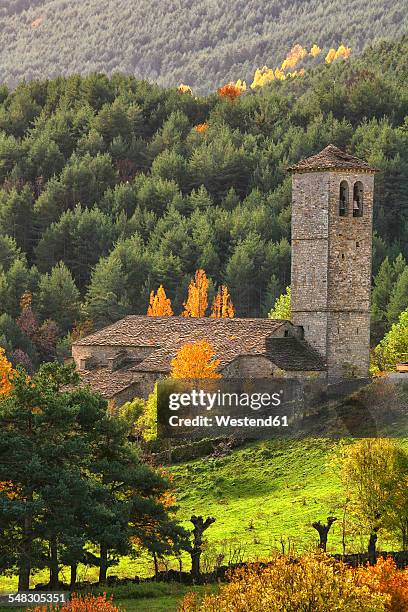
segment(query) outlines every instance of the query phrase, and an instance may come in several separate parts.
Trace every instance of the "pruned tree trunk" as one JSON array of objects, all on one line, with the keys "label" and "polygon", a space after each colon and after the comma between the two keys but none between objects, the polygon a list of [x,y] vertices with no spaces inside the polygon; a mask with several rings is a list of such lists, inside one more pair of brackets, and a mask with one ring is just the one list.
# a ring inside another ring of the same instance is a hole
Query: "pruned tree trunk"
[{"label": "pruned tree trunk", "polygon": [[189,551],[191,556],[192,564],[191,573],[192,577],[195,582],[200,582],[201,574],[200,567],[200,563],[202,551],[203,539],[203,534],[208,527],[215,522],[216,519],[212,517],[208,517],[204,522],[203,516],[197,516],[193,515],[190,520],[193,524],[194,528],[192,532],[193,536],[193,542]]},{"label": "pruned tree trunk", "polygon": [[153,553],[154,567],[155,577],[156,582],[158,579],[159,569],[157,555],[154,551]]},{"label": "pruned tree trunk", "polygon": [[101,544],[100,547],[100,566],[99,579],[99,583],[105,583],[107,578],[108,562],[108,550],[106,546]]},{"label": "pruned tree trunk", "polygon": [[70,567],[70,588],[73,589],[74,589],[76,584],[77,578],[77,571],[78,565],[77,563],[73,563]]},{"label": "pruned tree trunk", "polygon": [[376,545],[378,537],[377,533],[379,528],[377,527],[372,530],[372,531],[370,535],[368,546],[368,556],[369,564],[371,565],[375,565],[377,560],[376,547]]},{"label": "pruned tree trunk", "polygon": [[58,555],[58,550],[57,541],[56,537],[52,537],[49,542],[50,558],[50,589],[58,589],[59,583],[59,578]]},{"label": "pruned tree trunk", "polygon": [[337,519],[336,517],[327,517],[327,523],[323,524],[319,521],[312,523],[312,527],[316,529],[319,534],[319,546],[322,551],[326,552],[327,548],[327,544],[328,534],[333,524]]}]

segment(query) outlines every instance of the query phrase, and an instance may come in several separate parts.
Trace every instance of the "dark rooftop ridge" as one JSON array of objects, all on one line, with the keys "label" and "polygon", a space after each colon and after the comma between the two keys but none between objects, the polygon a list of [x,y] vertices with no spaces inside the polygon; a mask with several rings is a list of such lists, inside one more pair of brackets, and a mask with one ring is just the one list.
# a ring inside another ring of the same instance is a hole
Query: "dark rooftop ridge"
[{"label": "dark rooftop ridge", "polygon": [[288,172],[308,172],[324,170],[356,170],[360,172],[375,173],[377,170],[364,161],[356,157],[341,150],[335,146],[330,144],[319,153],[304,159],[288,168]]}]

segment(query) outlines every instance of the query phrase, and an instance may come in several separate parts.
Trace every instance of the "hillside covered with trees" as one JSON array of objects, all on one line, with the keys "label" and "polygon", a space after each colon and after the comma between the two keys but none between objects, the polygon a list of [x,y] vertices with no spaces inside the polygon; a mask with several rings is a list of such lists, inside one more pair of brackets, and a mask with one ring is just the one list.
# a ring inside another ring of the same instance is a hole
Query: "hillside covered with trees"
[{"label": "hillside covered with trees", "polygon": [[237,316],[266,316],[274,302],[290,282],[291,180],[286,171],[287,166],[324,148],[330,142],[365,159],[380,170],[376,179],[375,208],[373,333],[377,343],[407,306],[408,292],[408,135],[407,38],[395,43],[383,43],[367,50],[361,57],[335,60],[330,66],[324,62],[300,76],[271,82],[253,91],[228,86],[204,98],[175,89],[167,89],[127,76],[94,74],[21,84],[13,91],[0,87],[0,342],[14,362],[31,366],[68,353],[71,340],[131,313],[146,314],[151,291],[163,284],[176,314],[180,314],[191,277],[197,269],[204,269],[209,279],[209,298],[221,284],[228,286]]},{"label": "hillside covered with trees", "polygon": [[357,54],[369,45],[382,39],[394,40],[408,31],[408,0],[397,3],[387,0],[347,0],[343,2],[310,0],[248,0],[230,0],[219,3],[208,0],[198,3],[170,0],[166,2],[145,0],[130,3],[125,0],[85,0],[73,3],[62,0],[0,0],[0,81],[13,85],[24,79],[52,78],[56,76],[101,71],[108,74],[119,71],[170,87],[185,81],[201,93],[207,93],[226,81],[241,79],[250,80],[256,69],[266,64],[278,64],[283,60],[286,49],[299,42],[308,47],[315,43],[324,49],[347,42]]}]

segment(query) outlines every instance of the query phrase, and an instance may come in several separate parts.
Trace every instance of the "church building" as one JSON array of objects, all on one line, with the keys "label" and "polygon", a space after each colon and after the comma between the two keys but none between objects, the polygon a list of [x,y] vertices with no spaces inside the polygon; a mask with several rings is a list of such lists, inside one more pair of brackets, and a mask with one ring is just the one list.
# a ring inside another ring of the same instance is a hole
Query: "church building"
[{"label": "church building", "polygon": [[129,316],[74,343],[72,354],[84,383],[118,405],[136,396],[145,397],[151,392],[156,380],[169,374],[171,361],[180,346],[186,343],[205,339],[213,346],[215,355],[220,361],[219,370],[224,378],[263,378],[274,376],[323,379],[333,382],[350,377],[364,377],[368,375],[370,340],[370,311],[374,170],[365,162],[330,145],[318,154],[303,160],[289,169],[292,174],[292,321],[261,319],[229,319]]}]

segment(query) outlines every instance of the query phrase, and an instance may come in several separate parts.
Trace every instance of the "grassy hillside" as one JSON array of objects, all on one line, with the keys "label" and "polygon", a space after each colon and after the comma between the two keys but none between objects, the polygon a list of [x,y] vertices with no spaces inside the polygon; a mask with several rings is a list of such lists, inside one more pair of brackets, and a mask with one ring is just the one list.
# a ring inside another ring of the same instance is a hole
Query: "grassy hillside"
[{"label": "grassy hillside", "polygon": [[[187,519],[193,514],[201,514],[216,517],[217,521],[206,533],[210,545],[207,554],[213,560],[217,554],[224,552],[228,561],[229,550],[238,551],[244,559],[268,557],[272,549],[281,550],[281,539],[286,549],[290,546],[299,551],[313,547],[317,541],[317,534],[310,524],[316,520],[324,521],[329,514],[342,518],[343,492],[336,466],[336,458],[340,443],[323,439],[302,441],[268,441],[252,444],[222,458],[208,458],[171,468],[174,474],[181,515]],[[333,526],[329,539],[328,552],[341,552],[341,520]],[[362,550],[359,539],[348,537],[348,553]],[[384,540],[379,542],[380,547],[393,544]]]},{"label": "grassy hillside", "polygon": [[[219,555],[224,555],[222,562],[226,564],[246,560],[267,558],[273,550],[292,549],[298,552],[310,549],[317,544],[317,534],[310,524],[316,520],[324,521],[330,514],[339,517],[329,535],[328,552],[342,552],[342,523],[344,496],[336,462],[341,442],[324,439],[311,439],[301,441],[283,440],[255,442],[235,450],[229,455],[219,458],[208,457],[169,467],[174,476],[175,491],[179,507],[179,516],[186,528],[192,528],[189,519],[192,514],[216,517],[216,521],[206,532],[207,545],[203,554],[202,567],[204,571],[212,569]],[[117,567],[111,568],[109,574],[123,578],[137,575],[150,576],[153,572],[153,563],[150,556],[143,554],[133,559],[122,557]],[[367,534],[350,533],[348,528],[346,534],[346,552],[364,551],[367,541]],[[78,580],[97,581],[97,569],[79,566]],[[398,549],[399,543],[387,538],[384,532],[379,534],[378,547],[383,550]],[[4,577],[0,577],[0,591],[16,589],[17,577]],[[119,593],[118,598],[123,599],[151,596],[148,584],[145,592]],[[44,570],[33,577],[32,585],[48,580],[48,572]],[[167,597],[175,604],[178,593],[160,593]],[[167,567],[178,569],[177,559],[168,559]],[[68,580],[69,572],[67,567],[61,571],[61,580]],[[184,555],[184,570],[190,569],[188,556]]]},{"label": "grassy hillside", "polygon": [[96,70],[111,73],[118,70],[171,86],[186,81],[204,93],[231,79],[243,78],[250,79],[256,67],[281,62],[288,48],[298,42],[307,46],[316,43],[324,48],[344,42],[359,52],[369,44],[382,38],[394,39],[408,30],[408,1],[404,0],[397,4],[389,0],[347,0],[343,2],[310,0],[269,0],[229,0],[219,3],[209,0],[193,4],[187,0],[142,0],[130,3],[123,0],[85,0],[73,3],[62,0],[0,0],[0,80],[13,84],[22,79],[50,77],[75,72],[86,73]]}]

